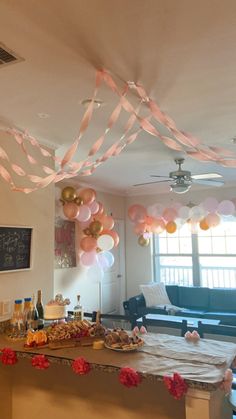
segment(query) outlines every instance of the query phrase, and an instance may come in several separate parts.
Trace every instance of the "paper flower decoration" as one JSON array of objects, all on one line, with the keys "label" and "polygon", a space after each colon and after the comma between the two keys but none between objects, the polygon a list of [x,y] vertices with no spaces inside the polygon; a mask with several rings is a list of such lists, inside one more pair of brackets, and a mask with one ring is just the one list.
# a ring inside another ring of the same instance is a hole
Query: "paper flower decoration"
[{"label": "paper flower decoration", "polygon": [[50,363],[46,356],[44,355],[36,355],[31,359],[31,363],[34,368],[39,369],[45,369],[49,368],[50,364]]},{"label": "paper flower decoration", "polygon": [[194,332],[187,331],[184,336],[186,340],[196,342],[200,340],[200,336],[196,330],[192,331]]},{"label": "paper flower decoration", "polygon": [[76,358],[72,363],[72,368],[75,373],[80,375],[84,375],[89,373],[91,369],[91,367],[89,363],[82,357],[78,358]]},{"label": "paper flower decoration", "polygon": [[1,356],[0,354],[0,359],[2,363],[2,364],[7,365],[13,365],[17,363],[18,361],[17,356],[15,351],[10,348],[4,348],[0,350]]},{"label": "paper flower decoration", "polygon": [[173,376],[174,377],[164,376],[163,379],[164,383],[168,390],[171,395],[177,400],[178,400],[182,397],[187,393],[188,387],[185,381],[178,373],[174,373]]},{"label": "paper flower decoration", "polygon": [[233,374],[231,369],[227,369],[224,375],[224,377],[220,387],[226,394],[228,394],[230,393],[232,388]]},{"label": "paper flower decoration", "polygon": [[129,388],[132,387],[137,387],[141,382],[141,378],[140,374],[133,369],[134,368],[125,367],[120,369],[119,378],[120,383]]}]

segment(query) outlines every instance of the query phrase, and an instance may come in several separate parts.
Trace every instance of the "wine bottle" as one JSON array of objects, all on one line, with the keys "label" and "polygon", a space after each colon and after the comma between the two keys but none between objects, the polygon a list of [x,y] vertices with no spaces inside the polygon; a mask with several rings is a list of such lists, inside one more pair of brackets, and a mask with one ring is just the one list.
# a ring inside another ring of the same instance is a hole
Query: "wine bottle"
[{"label": "wine bottle", "polygon": [[37,309],[35,303],[35,296],[33,295],[31,308],[30,319],[30,325],[32,329],[37,330],[38,326],[38,321],[39,317]]},{"label": "wine bottle", "polygon": [[44,326],[44,309],[42,299],[42,292],[43,291],[39,290],[37,292],[37,299],[36,308],[38,312],[39,319],[38,324],[38,329],[42,329]]}]

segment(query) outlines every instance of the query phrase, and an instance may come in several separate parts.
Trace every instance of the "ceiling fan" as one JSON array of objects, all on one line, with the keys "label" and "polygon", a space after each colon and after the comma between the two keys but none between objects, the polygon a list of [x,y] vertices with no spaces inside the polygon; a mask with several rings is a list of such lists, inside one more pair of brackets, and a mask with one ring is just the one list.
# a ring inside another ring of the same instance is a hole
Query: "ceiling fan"
[{"label": "ceiling fan", "polygon": [[224,185],[224,180],[214,180],[218,178],[222,178],[221,174],[215,173],[205,173],[197,175],[192,175],[190,171],[183,170],[181,165],[185,162],[183,158],[175,158],[175,162],[178,166],[177,170],[173,171],[169,173],[169,177],[165,176],[157,175],[149,175],[152,177],[162,178],[166,178],[165,180],[161,180],[157,181],[138,184],[132,186],[138,186],[163,182],[170,182],[170,190],[176,193],[182,194],[188,191],[193,183],[196,183],[205,185],[216,186],[218,187]]}]

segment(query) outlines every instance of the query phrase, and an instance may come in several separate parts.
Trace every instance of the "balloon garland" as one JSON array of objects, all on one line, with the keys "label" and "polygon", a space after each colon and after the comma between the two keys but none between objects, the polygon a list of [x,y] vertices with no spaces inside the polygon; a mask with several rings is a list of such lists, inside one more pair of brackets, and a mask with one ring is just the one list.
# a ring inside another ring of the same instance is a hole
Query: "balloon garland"
[{"label": "balloon garland", "polygon": [[156,203],[150,206],[146,209],[143,205],[135,204],[129,207],[128,212],[128,217],[134,225],[134,232],[138,237],[138,244],[144,247],[149,245],[151,234],[159,234],[165,231],[169,234],[175,233],[183,224],[188,223],[192,231],[195,232],[197,227],[205,231],[220,224],[222,217],[234,216],[236,201],[230,200],[224,200],[220,202],[215,198],[211,197],[207,197],[203,202],[198,205],[185,205],[183,206],[179,203],[174,203],[168,207],[164,207],[161,203]]},{"label": "balloon garland", "polygon": [[105,213],[103,204],[96,201],[96,191],[90,188],[77,190],[71,186],[66,186],[61,192],[60,200],[61,208],[61,217],[78,223],[80,228],[83,232],[83,236],[80,240],[78,251],[80,258],[80,263],[85,266],[89,267],[93,265],[97,265],[101,268],[105,270],[111,267],[114,262],[114,257],[110,250],[114,247],[118,246],[119,242],[119,237],[117,232],[113,230],[114,224],[114,219]]}]

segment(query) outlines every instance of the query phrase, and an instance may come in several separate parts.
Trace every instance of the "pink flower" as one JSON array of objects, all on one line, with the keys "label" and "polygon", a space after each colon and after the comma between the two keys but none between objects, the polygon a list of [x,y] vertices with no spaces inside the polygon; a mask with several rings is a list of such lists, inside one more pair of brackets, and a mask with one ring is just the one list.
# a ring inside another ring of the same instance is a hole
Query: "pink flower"
[{"label": "pink flower", "polygon": [[75,373],[80,375],[84,375],[89,373],[91,369],[91,367],[89,363],[82,357],[78,358],[76,358],[72,363],[72,368]]},{"label": "pink flower", "polygon": [[174,373],[173,376],[173,377],[164,376],[163,379],[164,383],[168,390],[171,395],[173,395],[174,398],[178,400],[187,393],[188,387],[185,381],[178,373]]},{"label": "pink flower", "polygon": [[44,355],[34,355],[36,356],[32,357],[31,362],[32,366],[37,369],[45,369],[49,368],[50,364],[50,363],[46,356]]},{"label": "pink flower", "polygon": [[133,369],[134,368],[125,367],[120,369],[119,378],[120,383],[129,388],[132,387],[137,387],[141,382],[141,378],[140,374]]},{"label": "pink flower", "polygon": [[17,363],[18,361],[17,356],[15,351],[10,348],[4,348],[0,350],[1,356],[0,354],[0,359],[2,363],[2,364],[7,365],[13,365]]},{"label": "pink flower", "polygon": [[231,369],[227,369],[224,375],[224,377],[220,387],[226,394],[229,394],[231,391],[233,378],[233,374]]},{"label": "pink flower", "polygon": [[184,336],[186,340],[196,342],[200,339],[200,336],[196,330],[193,330],[193,332],[187,331]]}]

